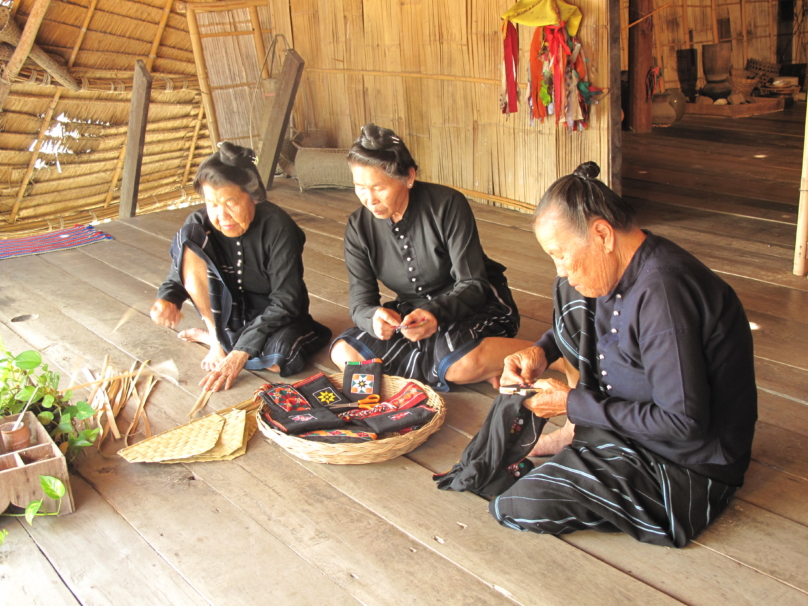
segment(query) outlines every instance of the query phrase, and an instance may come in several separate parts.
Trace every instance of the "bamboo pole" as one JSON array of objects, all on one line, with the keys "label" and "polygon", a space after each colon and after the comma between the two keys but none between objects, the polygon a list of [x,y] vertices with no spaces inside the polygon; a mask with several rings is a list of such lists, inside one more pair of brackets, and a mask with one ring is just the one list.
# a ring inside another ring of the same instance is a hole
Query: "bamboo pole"
[{"label": "bamboo pole", "polygon": [[[37,0],[29,16],[19,41],[0,78],[0,111],[1,111],[12,86],[12,81],[22,68],[28,56],[34,45],[36,37],[46,12],[50,5],[51,0]],[[13,25],[11,16],[9,11],[7,25]]]},{"label": "bamboo pole", "polygon": [[[213,38],[254,35],[254,30],[246,30],[244,31],[235,31],[215,32],[200,34],[201,39]],[[271,29],[261,29],[258,31],[262,34],[270,34],[274,31]]]},{"label": "bamboo pole", "polygon": [[689,49],[692,47],[692,42],[690,38],[688,9],[689,7],[687,0],[682,0],[682,19],[681,19],[683,30],[683,40]]},{"label": "bamboo pole", "polygon": [[644,20],[652,16],[656,13],[672,5],[672,3],[668,3],[663,6],[656,9],[650,13],[644,16],[629,24],[625,25],[622,29],[625,30],[635,26]]},{"label": "bamboo pole", "polygon": [[719,41],[718,25],[717,14],[717,0],[711,0],[711,15],[713,34],[713,43],[718,43]]},{"label": "bamboo pole", "polygon": [[771,61],[774,63],[778,63],[777,54],[778,23],[778,14],[779,0],[770,0],[770,21],[771,49],[772,57]]},{"label": "bamboo pole", "polygon": [[163,10],[160,21],[158,25],[158,29],[152,44],[148,58],[145,65],[147,70],[151,72],[155,58],[156,59],[161,39],[169,17],[173,0],[166,0],[166,4]]},{"label": "bamboo pole", "polygon": [[207,71],[204,59],[202,42],[199,36],[199,30],[195,12],[191,5],[188,5],[186,18],[188,23],[190,36],[202,95],[203,102],[208,125],[209,135],[214,147],[218,146],[220,139],[215,111],[213,103]]},{"label": "bamboo pole", "polygon": [[204,116],[204,105],[200,103],[200,106],[195,125],[194,132],[187,160],[181,184],[183,188],[186,185],[192,164],[193,159],[195,152],[202,120]]},{"label": "bamboo pole", "polygon": [[804,136],[804,141],[803,160],[801,178],[795,250],[793,270],[794,275],[804,276],[808,273],[806,260],[808,245],[808,105],[806,105],[806,118]]},{"label": "bamboo pole", "polygon": [[255,6],[251,6],[249,9],[250,18],[253,31],[255,47],[256,51],[258,64],[261,68],[261,77],[265,79],[269,78],[269,73],[268,68],[264,60],[266,55],[266,51],[262,35],[258,11]]},{"label": "bamboo pole", "polygon": [[267,0],[238,0],[234,1],[226,1],[213,3],[201,2],[188,2],[186,5],[188,11],[203,12],[217,12],[224,11],[247,8],[258,6],[267,6]]},{"label": "bamboo pole", "polygon": [[68,67],[72,67],[75,61],[88,29],[90,21],[95,11],[98,0],[91,0],[87,13],[80,29],[79,35],[68,60]]},{"label": "bamboo pole", "polygon": [[740,0],[740,6],[742,25],[743,29],[742,34],[743,41],[742,42],[742,61],[743,59],[744,69],[748,60],[748,42],[747,38],[748,34],[747,30],[748,26],[746,8],[746,0]]}]

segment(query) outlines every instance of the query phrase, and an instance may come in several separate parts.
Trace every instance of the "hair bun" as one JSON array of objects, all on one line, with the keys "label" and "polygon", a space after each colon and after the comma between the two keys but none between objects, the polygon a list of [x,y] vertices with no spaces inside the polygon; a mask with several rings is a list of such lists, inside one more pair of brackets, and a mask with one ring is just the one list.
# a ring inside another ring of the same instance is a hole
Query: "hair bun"
[{"label": "hair bun", "polygon": [[360,144],[364,149],[372,151],[381,150],[389,150],[401,142],[400,138],[392,130],[378,126],[373,123],[369,123],[363,126],[360,138]]},{"label": "hair bun", "polygon": [[249,168],[254,166],[254,161],[255,155],[253,150],[225,141],[219,146],[219,158],[223,164],[235,167],[244,168]]},{"label": "hair bun", "polygon": [[586,179],[593,179],[597,178],[600,173],[600,168],[596,163],[592,161],[588,161],[579,165],[575,170],[573,174],[581,178]]}]

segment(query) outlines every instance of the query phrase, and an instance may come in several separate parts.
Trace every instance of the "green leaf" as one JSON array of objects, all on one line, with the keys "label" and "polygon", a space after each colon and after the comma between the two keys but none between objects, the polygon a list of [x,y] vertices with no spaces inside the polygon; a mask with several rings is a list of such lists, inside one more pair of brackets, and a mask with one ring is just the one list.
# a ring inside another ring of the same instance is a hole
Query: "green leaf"
[{"label": "green leaf", "polygon": [[0,529],[0,545],[1,547],[7,535],[8,535],[8,531],[5,529]]},{"label": "green leaf", "polygon": [[25,514],[25,518],[29,525],[33,525],[33,519],[37,514],[42,504],[42,500],[32,502],[26,507]]},{"label": "green leaf", "polygon": [[83,420],[91,417],[95,415],[96,411],[85,401],[81,401],[76,404],[77,413],[74,413],[74,418],[77,420]]},{"label": "green leaf", "polygon": [[43,476],[39,476],[41,485],[43,490],[47,496],[55,500],[60,499],[64,496],[66,490],[64,485],[61,480],[55,477],[42,475]]},{"label": "green leaf", "polygon": [[54,396],[50,394],[46,394],[43,398],[41,404],[42,407],[46,408],[50,408],[52,407],[55,400]]},{"label": "green leaf", "polygon": [[19,368],[23,370],[32,370],[38,367],[42,362],[41,356],[37,351],[30,350],[23,352],[14,358],[14,364]]},{"label": "green leaf", "polygon": [[63,415],[65,414],[69,414],[70,416],[74,418],[79,414],[79,410],[77,406],[75,405],[71,405],[66,407],[63,409]]},{"label": "green leaf", "polygon": [[79,432],[79,438],[84,439],[92,443],[94,442],[101,430],[100,426],[99,428],[86,429]]},{"label": "green leaf", "polygon": [[[67,402],[71,399],[73,394],[72,390],[68,390],[62,396],[64,401]],[[58,376],[57,378],[57,388],[58,386]]]},{"label": "green leaf", "polygon": [[29,386],[25,386],[16,393],[15,400],[26,402],[34,395],[34,391],[39,389],[37,387]]},{"label": "green leaf", "polygon": [[41,411],[37,416],[38,420],[44,425],[48,425],[53,421],[54,417],[53,413],[48,411]]}]

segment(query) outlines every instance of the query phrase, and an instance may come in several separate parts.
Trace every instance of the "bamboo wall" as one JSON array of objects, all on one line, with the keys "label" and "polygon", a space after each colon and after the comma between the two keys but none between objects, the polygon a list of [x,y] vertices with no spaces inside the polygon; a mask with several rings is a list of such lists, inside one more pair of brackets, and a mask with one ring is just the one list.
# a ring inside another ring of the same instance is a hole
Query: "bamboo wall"
[{"label": "bamboo wall", "polygon": [[[610,173],[609,95],[593,110],[590,130],[571,134],[553,123],[529,125],[527,103],[521,104],[519,112],[508,117],[501,114],[498,103],[502,63],[501,14],[514,2],[505,0],[268,0],[274,32],[285,33],[307,64],[292,119],[299,130],[324,129],[329,133],[331,147],[349,147],[363,124],[370,121],[394,129],[406,142],[420,166],[420,178],[479,193],[479,199],[507,198],[506,205],[530,210],[554,179],[571,172],[581,161],[594,160],[600,164],[605,180]],[[576,0],[584,15],[580,33],[594,86],[608,87],[608,3],[603,0]],[[518,77],[524,98],[527,56],[534,28],[519,26],[521,52]]]},{"label": "bamboo wall", "polygon": [[[808,12],[808,0],[781,3],[777,0],[654,0],[654,9],[661,9],[652,17],[653,21],[655,56],[658,66],[662,67],[666,86],[679,87],[676,50],[693,48],[698,51],[699,86],[704,85],[701,46],[721,41],[732,41],[732,66],[744,69],[747,59],[753,58],[770,63],[806,63],[806,43],[808,31],[808,19],[801,19],[802,12]],[[621,0],[621,69],[628,70],[628,34],[627,25],[629,0]],[[795,10],[793,32],[779,22],[784,20],[783,10]]]}]

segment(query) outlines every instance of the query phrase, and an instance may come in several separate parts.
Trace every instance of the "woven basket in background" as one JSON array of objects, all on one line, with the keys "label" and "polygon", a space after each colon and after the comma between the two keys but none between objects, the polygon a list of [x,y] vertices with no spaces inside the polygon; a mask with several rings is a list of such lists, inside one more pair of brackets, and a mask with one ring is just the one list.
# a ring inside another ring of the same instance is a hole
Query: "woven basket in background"
[{"label": "woven basket in background", "polygon": [[350,189],[354,187],[353,178],[346,158],[349,149],[318,148],[306,147],[295,144],[297,148],[295,160],[295,168],[300,190],[319,188],[341,188]]},{"label": "woven basket in background", "polygon": [[[352,444],[331,444],[309,440],[285,434],[269,426],[261,416],[260,409],[255,413],[258,420],[258,427],[265,437],[299,458],[312,462],[336,464],[365,464],[385,461],[408,453],[420,445],[443,424],[446,412],[443,400],[434,390],[415,380],[383,375],[382,401],[395,395],[409,382],[415,383],[427,394],[428,399],[425,404],[437,412],[430,422],[419,429],[403,435],[398,435],[368,442]],[[330,375],[329,379],[338,389],[342,388],[342,375]]]}]

